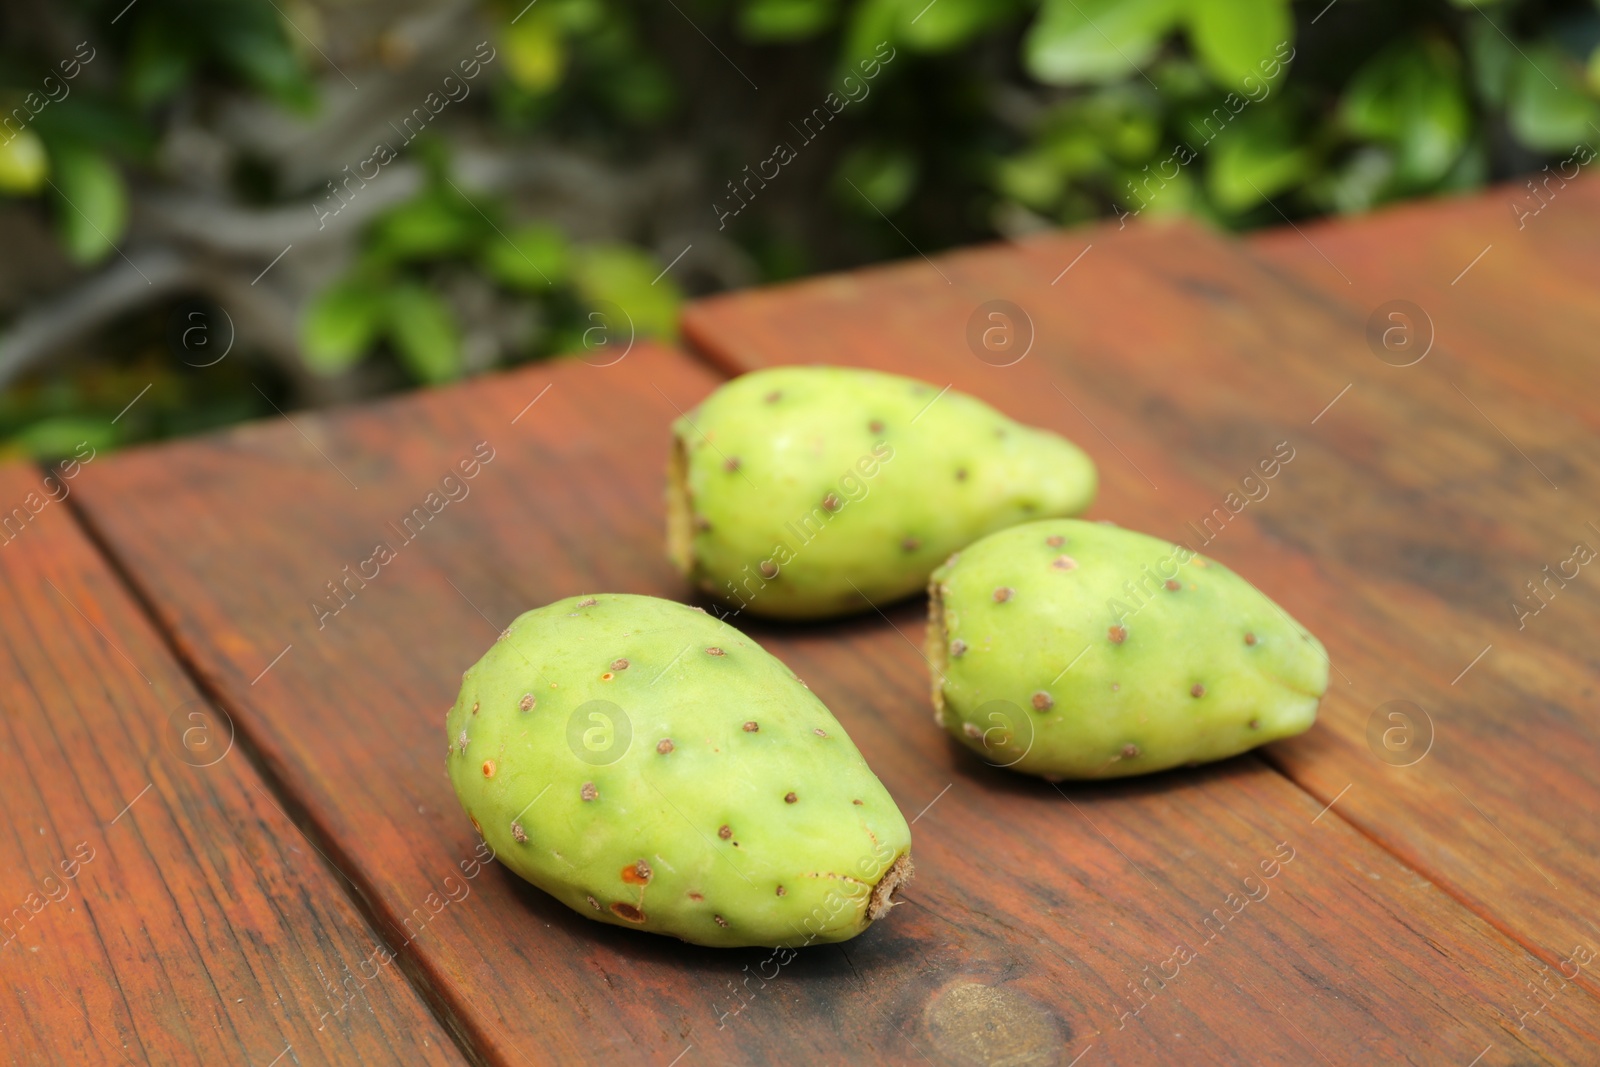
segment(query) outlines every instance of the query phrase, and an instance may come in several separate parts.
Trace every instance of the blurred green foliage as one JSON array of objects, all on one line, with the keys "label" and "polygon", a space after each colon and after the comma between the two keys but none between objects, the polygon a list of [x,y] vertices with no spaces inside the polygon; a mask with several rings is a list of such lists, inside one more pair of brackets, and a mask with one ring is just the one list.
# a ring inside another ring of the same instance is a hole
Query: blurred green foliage
[{"label": "blurred green foliage", "polygon": [[[707,232],[726,181],[777,139],[887,43],[894,53],[824,148],[809,151],[810,174],[741,211],[726,233],[766,279],[909,254],[1024,228],[1182,212],[1236,230],[1319,213],[1362,211],[1395,199],[1462,189],[1530,171],[1600,138],[1600,5],[1593,0],[1312,0],[678,0],[670,6],[636,0],[492,0],[478,10],[499,57],[472,108],[476,133],[509,145],[531,138],[598,149],[616,161],[675,140],[691,146],[704,163]],[[124,1],[82,0],[74,10],[96,30],[76,53],[47,54],[34,42],[0,44],[0,106],[13,118],[0,133],[0,195],[48,214],[65,256],[87,269],[110,261],[130,222],[130,181],[160,181],[154,154],[174,116],[195,110],[218,88],[247,93],[303,118],[318,114],[327,58],[273,0],[143,0],[111,20]],[[449,139],[429,134],[411,153],[427,166],[424,189],[361,228],[345,271],[305,304],[297,330],[308,372],[333,377],[374,365],[413,383],[444,383],[470,371],[460,312],[446,292],[466,276],[501,300],[536,309],[536,326],[506,359],[543,358],[590,342],[596,307],[622,308],[630,335],[672,337],[681,295],[654,255],[625,243],[580,241],[550,220],[519,215],[508,200],[465,192],[455,177]],[[268,391],[284,399],[286,377],[255,395],[248,374],[158,365],[146,348],[111,368],[64,367],[10,389],[0,399],[0,434],[10,450],[45,454],[116,406],[103,381],[156,380],[146,416],[120,421],[104,444],[259,414]],[[273,182],[241,172],[235,193],[243,203],[273,204]],[[829,227],[784,225],[797,204]],[[750,117],[724,137],[717,125],[742,108]]]}]

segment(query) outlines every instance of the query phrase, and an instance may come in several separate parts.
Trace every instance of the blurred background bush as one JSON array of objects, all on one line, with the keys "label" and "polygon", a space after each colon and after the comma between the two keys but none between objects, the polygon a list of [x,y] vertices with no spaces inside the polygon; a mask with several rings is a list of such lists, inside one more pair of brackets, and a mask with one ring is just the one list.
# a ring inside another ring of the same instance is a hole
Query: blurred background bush
[{"label": "blurred background bush", "polygon": [[1595,2],[1363,0],[552,0],[477,3],[302,0],[0,0],[0,450],[43,457],[179,434],[285,409],[369,396],[571,351],[604,363],[633,336],[672,336],[680,300],[692,295],[1095,219],[1184,214],[1233,230],[1469,188],[1558,167],[1600,140],[1600,7]]}]

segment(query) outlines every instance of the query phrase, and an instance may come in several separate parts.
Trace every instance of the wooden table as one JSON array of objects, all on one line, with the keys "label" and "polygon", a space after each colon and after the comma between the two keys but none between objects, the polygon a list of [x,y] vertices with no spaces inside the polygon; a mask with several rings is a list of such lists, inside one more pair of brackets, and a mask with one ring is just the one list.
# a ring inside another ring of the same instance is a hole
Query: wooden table
[{"label": "wooden table", "polygon": [[[1600,740],[1595,673],[1599,578],[1571,562],[1577,542],[1600,551],[1600,452],[1596,449],[1600,182],[1574,183],[1519,227],[1508,190],[1232,241],[1186,226],[1074,231],[710,299],[688,309],[683,350],[638,342],[620,362],[565,360],[360,408],[291,416],[89,462],[0,549],[5,673],[0,906],[13,908],[0,958],[0,1045],[13,1062],[312,1062],[1133,1064],[1600,1063]],[[1303,737],[1207,768],[1062,789],[988,768],[929,726],[918,601],[830,625],[749,627],[830,705],[910,819],[918,870],[903,907],[855,942],[806,950],[774,976],[763,952],[703,950],[584,921],[485,859],[444,778],[441,720],[463,670],[521,610],[594,590],[686,596],[663,554],[662,479],[670,421],[732,373],[795,361],[874,365],[968,391],[1087,447],[1103,474],[1093,515],[1170,538],[1210,522],[1206,552],[1241,571],[1325,641],[1335,670],[1317,727]],[[1284,441],[1294,454],[1264,495],[1236,508],[1241,478]],[[5,506],[42,491],[42,471],[0,470]],[[456,500],[436,491],[473,454],[490,457]],[[980,343],[995,309],[1017,330],[1008,349]],[[375,579],[349,578],[380,542],[395,550]],[[1265,861],[1276,871],[1265,896],[1240,903]]]}]

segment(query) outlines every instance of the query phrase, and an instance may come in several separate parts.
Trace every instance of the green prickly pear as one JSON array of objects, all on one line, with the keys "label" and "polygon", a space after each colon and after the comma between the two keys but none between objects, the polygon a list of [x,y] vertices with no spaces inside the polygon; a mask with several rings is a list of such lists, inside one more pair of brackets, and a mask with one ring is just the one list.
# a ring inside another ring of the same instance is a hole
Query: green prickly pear
[{"label": "green prickly pear", "polygon": [[933,699],[939,724],[989,762],[1054,780],[1118,777],[1224,758],[1309,729],[1327,684],[1329,663],[1321,643],[1239,575],[1187,548],[1106,524],[1053,519],[1016,526],[971,544],[933,573],[926,652],[933,669]]},{"label": "green prickly pear", "polygon": [[791,947],[849,939],[890,908],[890,894],[910,876],[910,827],[833,715],[786,666],[736,629],[693,607],[645,596],[609,594],[566,599],[520,615],[464,677],[459,697],[447,716],[449,775],[468,817],[505,866],[586,917],[707,945]]},{"label": "green prickly pear", "polygon": [[1030,519],[1077,514],[1090,504],[1097,484],[1093,464],[1079,448],[1057,434],[1016,423],[973,397],[896,375],[840,367],[782,367],[750,373],[725,384],[675,424],[668,493],[668,547],[675,564],[697,587],[742,610],[775,618],[815,618],[856,612],[918,591],[945,556],[987,533]]}]

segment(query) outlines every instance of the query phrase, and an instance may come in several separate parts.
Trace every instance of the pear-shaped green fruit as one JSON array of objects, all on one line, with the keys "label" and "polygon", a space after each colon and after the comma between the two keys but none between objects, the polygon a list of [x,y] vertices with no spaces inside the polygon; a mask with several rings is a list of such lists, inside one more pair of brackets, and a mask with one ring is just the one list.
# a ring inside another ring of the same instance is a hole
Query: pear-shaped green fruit
[{"label": "pear-shaped green fruit", "polygon": [[891,892],[910,876],[910,829],[897,807],[832,714],[788,668],[739,631],[695,608],[646,596],[607,594],[563,600],[521,615],[465,676],[459,698],[447,716],[449,777],[475,827],[507,867],[586,917],[711,946],[798,946],[848,940],[889,909]]},{"label": "pear-shaped green fruit", "polygon": [[981,539],[952,558],[932,575],[927,650],[933,669],[933,697],[938,723],[992,764],[1057,780],[1124,776],[1227,757],[1310,728],[1327,683],[1329,663],[1322,645],[1263,594],[1231,571],[1187,548],[1109,525],[1067,519],[1022,524]]},{"label": "pear-shaped green fruit", "polygon": [[750,373],[722,386],[675,425],[668,495],[669,555],[697,587],[738,608],[769,617],[814,618],[858,612],[917,591],[945,556],[989,532],[1031,519],[1078,514],[1092,501],[1097,483],[1093,464],[1081,450],[1058,434],[1018,424],[973,397],[896,375],[838,367],[784,367]]}]

